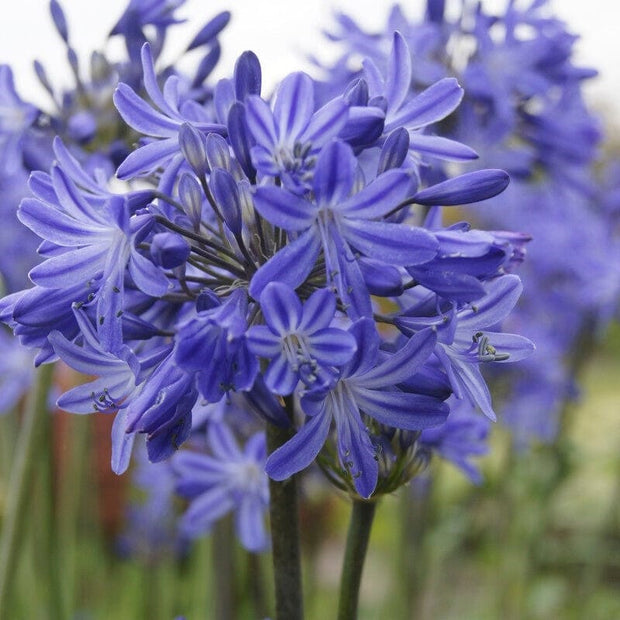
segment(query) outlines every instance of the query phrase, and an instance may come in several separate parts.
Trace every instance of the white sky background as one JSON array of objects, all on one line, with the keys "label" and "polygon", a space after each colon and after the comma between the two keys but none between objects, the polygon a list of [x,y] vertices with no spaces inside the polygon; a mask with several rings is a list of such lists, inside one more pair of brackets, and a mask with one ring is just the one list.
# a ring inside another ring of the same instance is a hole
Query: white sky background
[{"label": "white sky background", "polygon": [[[263,68],[265,92],[280,78],[291,71],[309,68],[303,53],[313,53],[322,58],[330,58],[331,45],[321,36],[321,29],[331,26],[333,9],[339,9],[354,16],[357,22],[373,30],[384,25],[393,0],[188,0],[178,14],[189,19],[189,24],[180,28],[179,50],[208,19],[223,10],[231,10],[233,18],[221,38],[224,54],[218,70],[218,75],[229,75],[237,56],[247,48],[256,52]],[[9,63],[14,69],[18,89],[22,96],[44,105],[45,95],[33,76],[32,61],[37,58],[43,61],[54,83],[72,84],[61,43],[49,17],[48,0],[0,0],[3,9],[0,24],[0,63]],[[552,6],[573,32],[581,36],[577,46],[577,63],[597,68],[601,75],[588,83],[587,92],[589,100],[606,114],[614,125],[620,125],[620,110],[616,104],[616,93],[620,93],[620,33],[618,27],[620,4],[615,0],[552,0]],[[60,0],[68,19],[72,43],[85,62],[91,49],[105,49],[107,34],[129,0]],[[408,15],[415,16],[425,4],[424,0],[400,0]],[[490,8],[505,6],[505,0],[484,0]],[[175,42],[169,41],[171,49]]]}]

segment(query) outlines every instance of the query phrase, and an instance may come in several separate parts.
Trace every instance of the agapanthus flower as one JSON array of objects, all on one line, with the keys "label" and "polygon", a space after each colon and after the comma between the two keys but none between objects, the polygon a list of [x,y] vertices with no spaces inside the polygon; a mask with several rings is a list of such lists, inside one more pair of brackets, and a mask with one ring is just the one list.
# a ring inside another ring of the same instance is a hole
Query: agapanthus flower
[{"label": "agapanthus flower", "polygon": [[191,502],[181,519],[180,526],[188,536],[195,537],[207,534],[218,519],[231,512],[235,512],[235,529],[241,544],[250,551],[257,552],[265,550],[269,545],[269,537],[265,528],[265,518],[269,500],[268,479],[264,472],[266,453],[265,437],[263,433],[257,433],[251,436],[241,449],[231,430],[224,424],[215,423],[209,425],[207,433],[208,454],[185,450],[177,454],[173,460],[173,469],[177,477],[176,491]]},{"label": "agapanthus flower", "polygon": [[[145,435],[149,460],[167,459],[199,428],[225,424],[245,438],[271,424],[290,428],[293,438],[270,456],[266,471],[280,481],[319,460],[327,471],[336,471],[350,492],[367,497],[405,483],[407,476],[393,476],[378,462],[385,439],[394,438],[395,464],[409,460],[418,432],[446,420],[450,392],[467,393],[455,367],[466,363],[477,369],[480,359],[502,361],[506,354],[491,355],[492,348],[509,341],[488,322],[479,326],[467,315],[472,304],[485,304],[484,322],[503,318],[511,307],[489,294],[495,280],[504,282],[518,245],[500,233],[482,233],[465,224],[443,227],[438,206],[479,202],[504,191],[509,176],[502,169],[474,170],[454,177],[428,145],[447,147],[437,124],[458,107],[463,93],[455,79],[441,80],[417,96],[408,89],[414,72],[404,37],[391,33],[392,50],[387,69],[366,61],[368,75],[334,90],[324,103],[311,77],[298,71],[284,78],[271,102],[261,96],[261,66],[252,51],[241,54],[232,75],[211,88],[207,79],[219,53],[215,39],[229,19],[225,13],[206,24],[187,48],[210,47],[194,78],[169,67],[158,74],[159,45],[175,19],[162,3],[132,3],[117,27],[130,48],[130,66],[115,65],[122,80],[114,95],[115,108],[133,131],[122,130],[118,117],[104,128],[93,109],[83,109],[75,96],[60,126],[73,128],[52,144],[57,159],[49,174],[34,172],[30,184],[34,195],[21,204],[20,218],[43,239],[39,251],[44,260],[31,271],[34,288],[13,294],[0,303],[0,315],[27,346],[38,349],[37,364],[60,359],[99,378],[65,393],[59,403],[77,411],[101,410],[116,415],[113,433],[114,470],[125,470],[136,433]],[[102,85],[78,84],[86,99],[110,90],[110,73],[104,70]],[[469,159],[472,150],[450,141],[451,159]],[[66,46],[70,38],[58,6],[53,15]],[[402,328],[394,342],[382,334],[380,323]],[[93,135],[106,142],[100,153],[87,154],[84,147],[96,145]],[[220,426],[211,435],[227,444],[232,436]],[[245,461],[232,448],[219,460]],[[155,26],[156,36],[142,45],[149,24]],[[140,190],[118,183],[140,177]],[[196,508],[200,523],[209,525],[213,519]],[[422,307],[413,302],[428,294],[432,301]],[[383,307],[407,309],[397,315],[387,314]],[[115,136],[113,145],[102,138],[109,130]],[[134,51],[141,44],[139,72]]]},{"label": "agapanthus flower", "polygon": [[21,167],[22,161],[22,143],[26,132],[36,121],[40,113],[37,107],[21,99],[15,88],[13,74],[11,68],[6,65],[0,65],[0,173],[3,175],[15,173]]},{"label": "agapanthus flower", "polygon": [[260,297],[261,310],[267,325],[251,327],[248,332],[248,346],[252,352],[271,361],[264,373],[264,379],[268,388],[278,395],[288,395],[293,392],[299,380],[312,387],[315,382],[320,379],[324,367],[343,366],[353,355],[357,346],[352,334],[331,326],[336,310],[336,298],[330,291],[323,289],[316,290],[303,305],[293,290],[281,283],[273,282],[265,287]]},{"label": "agapanthus flower", "polygon": [[114,102],[121,116],[129,126],[152,139],[129,155],[117,170],[118,177],[124,179],[147,175],[175,158],[179,161],[182,157],[179,145],[179,132],[184,123],[190,123],[203,132],[224,132],[225,128],[209,119],[209,115],[203,108],[188,101],[184,103],[180,97],[178,76],[172,76],[168,78],[163,90],[158,85],[154,62],[149,44],[145,42],[141,53],[144,87],[153,104],[150,105],[137,95],[131,87],[123,83],[119,84],[114,95]]},{"label": "agapanthus flower", "polygon": [[334,99],[315,112],[312,79],[305,73],[292,73],[283,80],[276,93],[272,112],[266,102],[256,95],[249,96],[246,103],[248,128],[256,140],[256,145],[251,148],[252,160],[259,173],[272,177],[280,177],[286,188],[298,194],[309,186],[317,154],[329,140],[336,137],[346,122],[349,108],[343,99]]},{"label": "agapanthus flower", "polygon": [[[327,71],[322,91],[331,94],[352,80],[366,79],[376,93],[386,92],[395,101],[412,101],[423,92],[433,92],[434,80],[456,78],[464,88],[463,99],[454,113],[433,127],[439,135],[472,146],[480,157],[473,165],[480,168],[491,164],[506,169],[513,179],[507,192],[470,212],[477,222],[495,230],[525,231],[533,240],[527,245],[528,256],[522,266],[523,247],[505,246],[508,263],[501,264],[501,243],[485,255],[452,258],[439,252],[434,260],[406,268],[414,280],[458,304],[475,303],[485,282],[508,271],[522,275],[526,290],[522,300],[505,323],[515,325],[515,331],[528,331],[541,343],[538,355],[501,375],[515,382],[505,407],[519,445],[524,445],[523,437],[535,437],[536,423],[528,413],[532,403],[525,385],[537,386],[541,373],[549,378],[549,397],[536,390],[543,414],[538,414],[540,437],[549,440],[563,399],[572,399],[574,377],[570,376],[574,364],[565,360],[581,355],[580,339],[587,333],[596,341],[602,324],[591,318],[599,313],[594,306],[610,308],[609,300],[617,297],[617,241],[600,234],[600,227],[611,230],[598,205],[602,202],[593,171],[602,134],[601,124],[583,99],[583,83],[597,72],[577,65],[574,58],[575,35],[551,12],[549,2],[509,2],[501,9],[490,8],[478,2],[451,3],[429,0],[423,18],[411,19],[398,7],[393,8],[383,29],[363,30],[350,16],[338,15],[337,32],[329,37],[345,48],[341,59]],[[420,169],[422,179],[435,181],[429,190],[435,192],[443,176],[451,176],[449,168],[440,164]],[[410,79],[394,74],[395,59],[402,56],[401,64]],[[481,389],[475,399],[489,411],[487,398]],[[495,259],[498,272],[484,274],[476,268],[491,267]],[[524,411],[523,428],[519,431],[517,411]],[[366,58],[360,67],[350,60],[358,55]],[[558,313],[566,328],[557,333]]]},{"label": "agapanthus flower", "polygon": [[89,204],[61,169],[56,166],[50,172],[55,199],[49,202],[39,199],[25,199],[20,206],[19,215],[20,220],[45,240],[63,249],[32,269],[29,276],[35,283],[45,288],[60,288],[76,281],[88,282],[101,279],[101,287],[96,293],[98,331],[105,347],[111,351],[122,343],[121,326],[125,272],[127,267],[135,284],[146,293],[157,297],[165,294],[168,289],[168,281],[155,265],[136,250],[136,237],[149,222],[149,216],[130,219],[125,199],[121,197],[113,197],[98,209]]},{"label": "agapanthus flower", "polygon": [[331,385],[306,392],[302,397],[301,406],[309,418],[292,439],[272,454],[267,461],[267,471],[273,479],[284,479],[306,467],[315,459],[325,442],[333,421],[337,430],[338,456],[342,467],[351,477],[356,490],[363,497],[370,497],[376,485],[378,474],[376,451],[364,414],[378,422],[392,427],[410,430],[418,430],[443,423],[449,410],[439,399],[402,390],[396,386],[412,376],[430,355],[435,345],[436,338],[434,330],[429,329],[414,336],[398,351],[378,363],[379,339],[372,321],[361,319],[352,326],[351,331],[357,342],[357,351],[353,359],[344,366]]},{"label": "agapanthus flower", "polygon": [[[467,398],[492,420],[496,419],[491,400],[491,395],[479,367],[482,362],[516,362],[530,355],[534,348],[533,342],[523,336],[495,331],[494,327],[503,321],[515,305],[521,293],[522,285],[519,278],[513,275],[506,275],[485,284],[487,295],[460,309],[450,307],[443,313],[434,317],[424,317],[421,313],[421,307],[407,309],[402,315],[395,318],[395,324],[408,335],[419,329],[425,329],[432,324],[437,330],[437,344],[435,353],[445,368],[455,394],[459,398]],[[429,300],[424,300],[420,306],[425,305]]]}]

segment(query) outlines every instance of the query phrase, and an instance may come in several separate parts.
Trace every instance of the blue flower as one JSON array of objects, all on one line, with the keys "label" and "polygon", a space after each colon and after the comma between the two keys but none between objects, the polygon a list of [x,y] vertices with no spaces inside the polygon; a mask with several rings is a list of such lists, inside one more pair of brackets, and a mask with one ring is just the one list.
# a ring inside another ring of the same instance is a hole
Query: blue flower
[{"label": "blue flower", "polygon": [[351,333],[356,339],[358,347],[354,358],[344,366],[329,388],[306,392],[300,403],[309,419],[288,442],[269,456],[266,467],[269,476],[280,481],[310,465],[325,444],[333,422],[336,428],[338,455],[343,470],[349,474],[358,493],[367,499],[373,492],[377,483],[378,469],[376,451],[365,414],[380,424],[407,430],[418,430],[443,423],[448,414],[448,407],[437,398],[401,390],[397,386],[413,376],[432,353],[436,339],[435,331],[428,329],[414,336],[401,349],[378,362],[379,352],[379,338],[371,319],[361,319],[352,326]]},{"label": "blue flower", "polygon": [[54,196],[48,196],[48,201],[29,197],[21,203],[18,215],[21,221],[45,240],[59,247],[49,258],[31,270],[30,277],[34,283],[46,288],[59,288],[71,286],[77,281],[86,284],[100,279],[101,283],[96,295],[98,331],[101,341],[108,350],[119,347],[122,341],[121,322],[125,273],[126,268],[135,283],[146,294],[159,297],[165,294],[169,286],[167,278],[154,264],[138,252],[134,244],[136,236],[149,221],[142,218],[135,218],[130,221],[126,200],[121,197],[112,197],[99,208],[93,207],[79,192],[75,186],[58,166],[54,166],[51,173]]},{"label": "blue flower", "polygon": [[154,63],[149,44],[145,43],[141,53],[145,89],[155,108],[140,98],[130,86],[120,82],[114,95],[114,102],[121,116],[129,126],[142,134],[154,138],[131,153],[118,168],[117,176],[122,179],[147,175],[175,159],[177,166],[183,157],[179,145],[179,133],[184,123],[189,123],[204,133],[216,132],[225,134],[225,126],[211,122],[204,108],[188,103],[182,105],[179,89],[179,78],[173,75],[168,78],[162,92],[158,86]]},{"label": "blue flower", "polygon": [[408,44],[399,32],[394,32],[391,51],[387,61],[387,69],[385,78],[370,58],[364,59],[364,73],[369,85],[369,95],[376,101],[381,100],[385,106],[384,136],[401,126],[409,131],[410,150],[416,153],[419,161],[419,153],[439,158],[458,161],[476,159],[477,155],[472,149],[453,140],[424,133],[426,127],[442,120],[457,108],[463,97],[463,91],[455,78],[443,78],[415,96],[411,95],[413,60]]},{"label": "blue flower", "polygon": [[223,424],[213,423],[208,426],[207,439],[211,454],[206,454],[185,450],[174,456],[173,468],[177,476],[176,490],[181,496],[190,499],[190,505],[181,520],[181,529],[193,538],[207,533],[216,521],[230,512],[235,512],[236,533],[243,546],[251,552],[261,552],[270,545],[264,522],[269,502],[268,478],[264,472],[266,445],[264,433],[257,433],[250,437],[241,450],[231,431]]},{"label": "blue flower", "polygon": [[522,336],[495,331],[495,327],[506,318],[517,302],[523,287],[517,275],[506,275],[485,283],[486,295],[478,300],[457,310],[453,306],[443,314],[426,317],[420,312],[422,304],[410,308],[400,316],[395,317],[395,323],[406,335],[434,324],[438,335],[435,353],[446,370],[455,394],[458,398],[467,398],[492,420],[496,419],[491,400],[491,394],[479,368],[480,364],[486,362],[516,362],[528,356],[534,351],[534,345],[530,340]]},{"label": "blue flower", "polygon": [[335,296],[325,289],[316,290],[303,305],[290,287],[278,282],[273,282],[265,287],[260,298],[261,309],[266,325],[252,326],[247,333],[248,346],[253,353],[271,361],[264,373],[265,384],[276,394],[287,395],[293,392],[300,378],[311,387],[323,371],[323,367],[341,366],[351,358],[356,349],[355,339],[347,332],[329,326],[334,317],[336,306]]},{"label": "blue flower", "polygon": [[356,192],[357,161],[350,147],[342,141],[335,140],[326,145],[319,155],[314,173],[312,198],[297,196],[284,188],[265,186],[257,187],[254,198],[256,209],[273,225],[300,234],[257,271],[250,285],[250,292],[256,299],[269,281],[280,280],[295,288],[303,282],[312,269],[322,247],[324,254],[327,283],[336,286],[340,297],[354,318],[371,315],[370,299],[352,248],[366,256],[397,265],[408,265],[426,262],[436,255],[438,243],[430,233],[420,228],[382,221],[377,219],[394,209],[408,194],[411,187],[411,177],[404,170],[389,170]]},{"label": "blue flower", "polygon": [[150,461],[157,462],[169,458],[187,439],[191,433],[192,417],[192,409],[198,397],[198,393],[194,386],[194,378],[179,368],[174,361],[174,353],[170,352],[139,387],[139,391],[123,411],[124,432],[128,434],[136,432],[147,434],[146,446]]},{"label": "blue flower", "polygon": [[197,386],[203,397],[210,402],[217,402],[231,390],[245,391],[252,388],[258,369],[257,358],[249,352],[246,336],[247,326],[245,315],[247,307],[246,292],[237,288],[223,304],[214,295],[209,298],[209,306],[200,310],[185,322],[179,326],[175,359],[178,366],[188,373],[195,373]]},{"label": "blue flower", "polygon": [[349,106],[341,99],[334,99],[315,112],[314,105],[313,82],[307,74],[299,72],[287,76],[281,83],[276,93],[272,111],[262,99],[256,95],[248,96],[246,103],[248,126],[257,143],[251,150],[252,161],[259,172],[263,175],[280,178],[288,190],[299,193],[310,186],[316,156],[322,147],[331,139],[336,137],[346,122]]},{"label": "blue flower", "polygon": [[15,89],[12,69],[6,65],[0,65],[0,174],[14,174],[21,168],[23,159],[22,154],[23,141],[25,132],[34,124],[39,115],[39,110],[33,105],[22,100]]}]

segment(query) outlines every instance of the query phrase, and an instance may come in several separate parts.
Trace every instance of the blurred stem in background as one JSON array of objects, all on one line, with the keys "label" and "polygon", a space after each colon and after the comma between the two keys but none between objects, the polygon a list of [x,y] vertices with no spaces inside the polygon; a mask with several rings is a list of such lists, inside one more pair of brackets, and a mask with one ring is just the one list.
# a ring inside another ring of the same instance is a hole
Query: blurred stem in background
[{"label": "blurred stem in background", "polygon": [[238,617],[239,607],[239,592],[237,574],[237,568],[235,558],[236,544],[233,521],[230,514],[216,522],[213,533],[212,553],[215,594],[215,620],[227,620]]},{"label": "blurred stem in background", "polygon": [[[48,402],[54,369],[51,363],[38,368],[35,385],[29,394],[17,443],[7,494],[5,515],[0,544],[0,619],[11,619],[9,602],[12,595],[13,579],[15,575],[19,556],[19,551],[24,539],[24,532],[27,524],[33,522],[29,517],[29,503],[34,493],[35,486],[36,466],[43,460],[43,468],[50,466],[44,461],[50,457],[51,449],[48,445],[51,440],[51,418],[48,408]],[[63,616],[59,593],[51,591],[54,577],[49,574],[49,618],[62,620]],[[46,535],[52,535],[51,523]],[[49,482],[48,476],[44,476],[43,484]],[[47,501],[51,501],[51,491]],[[53,573],[53,567],[49,566]]]}]

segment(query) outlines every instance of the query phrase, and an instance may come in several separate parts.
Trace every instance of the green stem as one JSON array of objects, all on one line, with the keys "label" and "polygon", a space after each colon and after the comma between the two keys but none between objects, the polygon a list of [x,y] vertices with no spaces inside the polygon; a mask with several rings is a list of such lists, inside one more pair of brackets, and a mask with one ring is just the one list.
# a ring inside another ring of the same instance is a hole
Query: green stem
[{"label": "green stem", "polygon": [[[270,514],[276,609],[275,620],[301,620],[303,616],[303,601],[301,575],[301,561],[298,512],[297,485],[296,476],[280,482],[270,479]],[[269,454],[284,444],[291,437],[289,429],[268,425],[267,430],[267,445]]]},{"label": "green stem", "polygon": [[235,558],[235,537],[233,519],[228,515],[216,523],[213,537],[212,552],[215,586],[214,598],[215,602],[215,620],[229,620],[238,617],[238,596],[236,578],[237,572]]},{"label": "green stem", "polygon": [[376,508],[376,502],[354,499],[348,533],[341,577],[340,594],[338,614],[338,620],[356,620],[359,600],[359,593],[365,559]]},{"label": "green stem", "polygon": [[[427,550],[425,544],[431,513],[431,487],[423,490],[412,489],[415,480],[409,485],[400,488],[400,502],[398,506],[400,527],[396,553],[400,610],[412,610],[413,615],[420,608],[424,589],[428,564]],[[434,475],[430,480],[430,484],[436,481]]]},{"label": "green stem", "polygon": [[53,620],[62,620],[67,617],[64,612],[64,571],[62,565],[64,560],[61,556],[55,495],[54,464],[53,416],[50,414],[40,417],[41,432],[45,438],[41,443],[37,455],[38,460],[37,469],[39,496],[39,510],[31,522],[40,531],[43,560],[40,565],[44,580],[47,584],[49,612],[49,617]]},{"label": "green stem", "polygon": [[0,620],[11,618],[9,607],[9,598],[23,536],[23,532],[27,517],[26,510],[28,501],[32,493],[35,464],[41,445],[49,439],[46,435],[48,410],[47,401],[53,374],[53,365],[44,365],[38,371],[36,382],[29,396],[15,453],[14,465],[10,477],[2,536],[0,540]]}]

